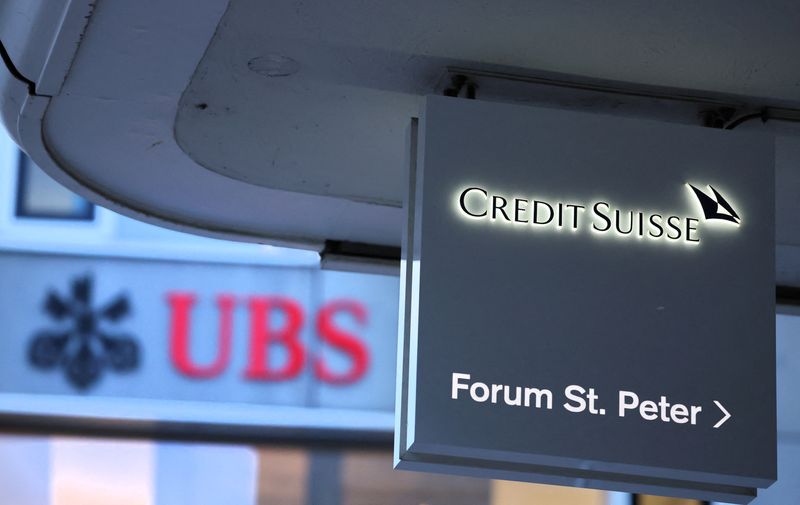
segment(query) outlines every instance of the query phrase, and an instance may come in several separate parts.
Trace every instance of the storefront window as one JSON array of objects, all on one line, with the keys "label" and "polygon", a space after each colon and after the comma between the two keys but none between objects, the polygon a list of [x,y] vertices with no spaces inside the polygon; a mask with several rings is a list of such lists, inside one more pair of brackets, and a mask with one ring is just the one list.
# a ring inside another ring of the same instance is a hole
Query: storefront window
[{"label": "storefront window", "polygon": [[634,505],[702,505],[705,503],[700,501],[656,496],[642,495],[635,496]]},{"label": "storefront window", "polygon": [[394,471],[391,449],[329,448],[293,446],[251,446],[54,437],[0,436],[0,481],[4,498],[17,505],[97,505],[111,503],[129,505],[343,505],[628,505],[631,500],[613,501],[613,493],[591,490],[415,472]]}]

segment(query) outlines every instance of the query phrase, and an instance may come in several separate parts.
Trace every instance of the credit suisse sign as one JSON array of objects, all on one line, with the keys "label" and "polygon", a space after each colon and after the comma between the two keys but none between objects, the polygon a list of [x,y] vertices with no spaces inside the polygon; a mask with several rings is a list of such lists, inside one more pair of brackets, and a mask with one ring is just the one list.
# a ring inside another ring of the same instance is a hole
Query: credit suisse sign
[{"label": "credit suisse sign", "polygon": [[776,479],[773,142],[762,136],[572,112],[430,96],[418,128],[412,123],[412,166],[401,287],[400,356],[395,462],[402,468],[745,503]]},{"label": "credit suisse sign", "polygon": [[120,417],[113,411],[120,407],[134,421],[167,421],[342,430],[389,433],[392,427],[398,279],[392,277],[325,272],[306,268],[289,268],[2,253],[0,257],[0,276],[16,289],[0,291],[0,318],[3,322],[3,337],[0,341],[0,415],[32,413],[56,416]]}]

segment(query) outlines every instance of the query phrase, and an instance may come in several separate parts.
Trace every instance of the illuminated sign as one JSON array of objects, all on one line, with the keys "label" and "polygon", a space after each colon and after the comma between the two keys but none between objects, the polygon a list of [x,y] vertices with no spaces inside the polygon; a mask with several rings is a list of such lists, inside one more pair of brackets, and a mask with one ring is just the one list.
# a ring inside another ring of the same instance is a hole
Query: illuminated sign
[{"label": "illuminated sign", "polygon": [[[692,216],[674,215],[665,212],[621,209],[603,200],[586,203],[551,201],[533,198],[513,197],[489,190],[482,186],[470,186],[456,192],[457,212],[469,219],[487,220],[501,224],[528,225],[531,231],[548,229],[565,230],[574,232],[588,230],[597,234],[611,233],[620,237],[681,242],[689,245],[700,243],[700,218]],[[710,187],[716,199],[710,197],[690,184],[686,184],[698,197],[704,215],[703,220],[722,219],[738,225],[741,220],[731,206],[717,191]]]},{"label": "illuminated sign", "polygon": [[704,215],[707,220],[716,219],[728,221],[739,225],[741,219],[733,208],[718,191],[709,185],[709,189],[713,196],[710,196],[692,185],[688,185],[697,197],[702,207]]},{"label": "illuminated sign", "polygon": [[417,129],[412,126],[409,213],[403,248],[395,463],[398,468],[673,496],[745,504],[776,479],[773,139],[751,134],[447,97],[429,97]]}]

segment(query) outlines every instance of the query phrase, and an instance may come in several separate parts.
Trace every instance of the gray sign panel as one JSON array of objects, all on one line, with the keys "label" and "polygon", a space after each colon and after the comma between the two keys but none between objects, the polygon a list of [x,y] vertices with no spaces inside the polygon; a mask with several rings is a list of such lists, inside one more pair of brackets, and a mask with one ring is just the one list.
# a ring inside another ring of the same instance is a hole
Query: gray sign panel
[{"label": "gray sign panel", "polygon": [[776,479],[773,143],[770,137],[580,113],[431,96],[416,133],[412,125],[412,177],[402,276],[401,342],[396,441],[397,467],[745,503]]}]

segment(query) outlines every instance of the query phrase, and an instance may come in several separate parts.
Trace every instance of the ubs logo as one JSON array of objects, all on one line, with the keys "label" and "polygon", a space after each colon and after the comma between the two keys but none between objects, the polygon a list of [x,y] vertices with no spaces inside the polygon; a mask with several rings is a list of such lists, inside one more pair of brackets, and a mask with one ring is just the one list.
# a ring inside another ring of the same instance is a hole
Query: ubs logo
[{"label": "ubs logo", "polygon": [[61,368],[68,382],[81,391],[95,385],[106,368],[119,373],[137,369],[140,359],[139,343],[132,337],[115,331],[115,327],[131,313],[129,299],[122,293],[99,307],[93,307],[92,293],[93,285],[91,277],[87,275],[72,280],[70,293],[64,297],[54,290],[50,290],[44,300],[43,309],[51,321],[51,327],[35,334],[29,346],[28,353],[29,362],[35,367],[44,370]]}]

